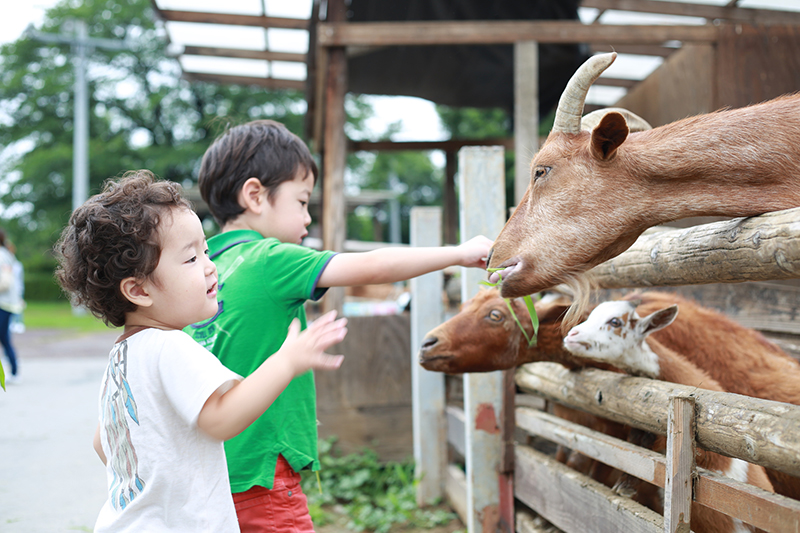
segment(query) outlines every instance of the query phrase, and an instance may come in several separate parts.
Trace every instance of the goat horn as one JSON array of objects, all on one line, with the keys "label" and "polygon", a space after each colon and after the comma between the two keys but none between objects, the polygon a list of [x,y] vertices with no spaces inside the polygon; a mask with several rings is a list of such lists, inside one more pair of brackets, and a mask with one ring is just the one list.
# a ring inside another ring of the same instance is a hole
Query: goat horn
[{"label": "goat horn", "polygon": [[560,98],[552,131],[575,134],[581,132],[581,117],[587,93],[589,89],[603,71],[607,69],[616,58],[616,52],[591,56],[572,76]]}]

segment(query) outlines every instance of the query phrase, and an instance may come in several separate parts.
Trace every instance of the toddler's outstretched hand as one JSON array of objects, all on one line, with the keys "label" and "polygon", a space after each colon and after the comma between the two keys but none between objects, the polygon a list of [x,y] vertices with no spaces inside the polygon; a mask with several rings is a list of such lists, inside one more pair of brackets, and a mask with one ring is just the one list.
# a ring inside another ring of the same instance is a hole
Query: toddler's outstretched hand
[{"label": "toddler's outstretched hand", "polygon": [[493,245],[493,241],[482,235],[479,235],[457,246],[461,253],[461,261],[460,266],[469,267],[473,267],[485,269],[487,267],[486,260]]},{"label": "toddler's outstretched hand", "polygon": [[295,319],[290,324],[287,337],[280,350],[285,354],[295,370],[296,376],[310,369],[331,370],[338,368],[342,363],[343,355],[330,355],[324,352],[330,347],[342,341],[347,333],[346,318],[335,320],[336,311],[332,311],[322,316],[310,324],[307,329],[301,332],[299,320]]}]

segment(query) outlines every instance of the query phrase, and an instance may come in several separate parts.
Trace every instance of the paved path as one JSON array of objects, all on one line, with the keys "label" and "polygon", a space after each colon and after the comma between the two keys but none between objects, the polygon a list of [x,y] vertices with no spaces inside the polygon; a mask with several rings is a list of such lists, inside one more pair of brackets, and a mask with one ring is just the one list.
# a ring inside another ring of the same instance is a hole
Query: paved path
[{"label": "paved path", "polygon": [[27,331],[12,337],[19,356],[22,384],[7,386],[7,392],[0,391],[0,530],[4,533],[52,533],[91,531],[98,513],[105,499],[106,482],[104,469],[91,444],[97,422],[97,402],[101,377],[105,367],[107,355],[117,334],[111,331],[88,335],[49,331]]}]

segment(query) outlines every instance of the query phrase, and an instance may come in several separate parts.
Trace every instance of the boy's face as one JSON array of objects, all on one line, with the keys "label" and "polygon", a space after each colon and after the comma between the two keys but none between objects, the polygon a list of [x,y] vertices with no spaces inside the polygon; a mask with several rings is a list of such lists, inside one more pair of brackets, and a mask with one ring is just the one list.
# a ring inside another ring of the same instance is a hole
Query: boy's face
[{"label": "boy's face", "polygon": [[217,311],[217,269],[208,256],[208,250],[201,222],[195,213],[189,209],[171,209],[171,215],[162,217],[160,232],[162,249],[158,265],[145,284],[153,303],[145,311],[149,317],[166,328],[181,329],[190,324],[211,318]]},{"label": "boy's face", "polygon": [[314,183],[313,173],[301,167],[293,180],[284,182],[280,184],[271,200],[267,200],[268,207],[264,212],[261,228],[263,236],[276,238],[282,242],[300,244],[308,234],[307,227],[312,221],[308,211],[308,206]]}]

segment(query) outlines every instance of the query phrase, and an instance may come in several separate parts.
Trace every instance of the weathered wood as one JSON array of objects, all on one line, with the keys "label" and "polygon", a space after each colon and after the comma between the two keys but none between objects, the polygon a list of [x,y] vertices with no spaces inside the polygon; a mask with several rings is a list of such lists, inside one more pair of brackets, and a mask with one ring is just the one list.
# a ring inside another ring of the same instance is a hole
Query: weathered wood
[{"label": "weathered wood", "polygon": [[715,49],[712,43],[685,43],[681,48],[673,53],[665,62],[618,101],[614,106],[626,108],[642,117],[654,127],[660,126],[690,116],[711,112],[717,109],[714,98],[714,73]]},{"label": "weathered wood", "polygon": [[[465,374],[463,378],[464,386],[465,436],[466,446],[465,455],[467,482],[467,528],[470,533],[493,533],[499,525],[499,499],[498,488],[502,446],[503,379],[501,371],[481,374]],[[502,147],[464,147],[459,152],[459,209],[460,237],[464,241],[477,235],[496,235],[502,228],[505,221],[505,188],[504,151]],[[462,269],[462,301],[469,299],[480,289],[479,282],[485,278],[485,272],[479,269]]]},{"label": "weathered wood", "polygon": [[466,453],[465,430],[465,415],[463,409],[455,406],[448,405],[445,410],[446,414],[447,428],[447,441],[455,450],[461,457],[465,457]]},{"label": "weathered wood", "polygon": [[157,14],[166,21],[233,25],[242,26],[250,26],[266,28],[275,28],[304,30],[308,29],[309,20],[305,19],[278,17],[272,17],[252,15],[244,15],[225,13],[169,10],[164,10],[158,9]]},{"label": "weathered wood", "polygon": [[583,532],[589,529],[594,533],[617,533],[621,532],[654,533],[663,531],[663,518],[653,511],[616,493],[609,488],[526,446],[516,445],[515,480],[517,498],[554,525],[566,531]]},{"label": "weathered wood", "polygon": [[695,467],[694,428],[694,399],[687,395],[676,395],[669,398],[667,437],[666,462],[666,474],[664,490],[664,533],[689,533],[691,521],[692,489],[692,477]]},{"label": "weathered wood", "polygon": [[452,139],[440,141],[365,141],[361,140],[357,141],[348,140],[348,149],[351,151],[385,151],[430,150],[456,151],[465,146],[502,146],[507,149],[513,149],[514,145],[514,138],[488,138],[486,139]]},{"label": "weathered wood", "polygon": [[800,24],[800,13],[793,11],[783,11],[775,9],[756,9],[752,8],[720,6],[696,3],[643,0],[583,0],[581,6],[587,8],[595,8],[603,10],[617,10],[648,13],[724,20],[734,22],[741,22],[761,24]]},{"label": "weathered wood", "polygon": [[684,229],[644,234],[625,252],[589,271],[599,287],[608,288],[686,285],[725,282],[759,281],[800,278],[800,207],[761,215],[756,217],[738,218]]},{"label": "weathered wood", "polygon": [[[347,90],[347,62],[344,48],[337,47],[330,50],[327,55],[327,71],[325,79],[325,97],[324,144],[322,178],[323,204],[322,215],[322,227],[323,247],[328,250],[342,252],[346,231],[346,208],[344,198],[344,176],[346,164],[346,137],[344,133],[346,118],[344,103]],[[342,311],[344,300],[344,288],[330,288],[323,299],[322,303],[324,311],[335,310]],[[344,0],[328,1],[328,18],[338,22],[345,20],[346,12]]]},{"label": "weathered wood", "polygon": [[[517,421],[520,428],[529,433],[562,445],[614,468],[660,487],[665,487],[666,459],[663,455],[540,411],[528,408],[517,408]],[[733,517],[739,518],[766,531],[778,533],[800,531],[800,502],[720,475],[698,467],[694,498],[696,503]]]},{"label": "weathered wood", "polygon": [[[413,305],[411,311],[411,341],[410,358],[412,394],[413,434],[417,505],[424,506],[440,499],[443,495],[445,467],[447,460],[447,444],[445,418],[445,387],[443,374],[426,370],[419,363],[419,349],[426,333],[443,321],[443,306],[441,298],[428,298],[426,305]],[[412,207],[410,217],[410,244],[415,247],[432,246],[441,246],[442,209],[438,207]],[[410,280],[411,302],[421,302],[428,295],[434,295],[441,292],[443,285],[443,273],[438,270]]]},{"label": "weathered wood", "polygon": [[201,72],[183,71],[182,78],[191,81],[202,81],[212,83],[217,83],[223,85],[251,85],[263,87],[269,89],[285,89],[304,90],[306,85],[304,80],[281,79],[268,77],[263,78],[247,76],[243,76],[216,74],[205,73]]},{"label": "weathered wood", "polygon": [[800,406],[696,388],[589,368],[578,371],[570,371],[557,363],[530,363],[519,368],[516,375],[517,385],[525,390],[608,419],[662,435],[666,435],[667,423],[666,407],[672,394],[686,393],[694,397],[697,405],[696,432],[697,444],[707,450],[738,458],[800,477]]},{"label": "weathered wood", "polygon": [[467,496],[466,481],[466,475],[461,469],[454,465],[448,465],[445,477],[445,495],[450,505],[456,512],[463,524],[467,522],[467,505],[466,500]]},{"label": "weathered wood", "polygon": [[699,26],[671,25],[585,25],[577,21],[461,21],[435,22],[420,21],[416,22],[383,22],[338,24],[334,23],[323,23],[318,25],[318,39],[321,46],[380,46],[403,45],[411,46],[453,44],[512,44],[520,41],[535,40],[541,43],[648,44],[660,45],[667,41],[676,40],[687,42],[715,42],[717,38],[717,29],[711,25]]},{"label": "weathered wood", "polygon": [[539,150],[539,81],[538,76],[539,72],[538,43],[534,41],[516,42],[514,48],[514,144],[515,156],[514,196],[514,205],[518,204],[522,199],[530,182],[530,162],[532,158]]},{"label": "weathered wood", "polygon": [[277,52],[265,50],[254,50],[201,46],[184,46],[183,55],[193,55],[250,59],[272,61],[299,62],[304,64],[307,60],[307,54],[299,53]]}]

